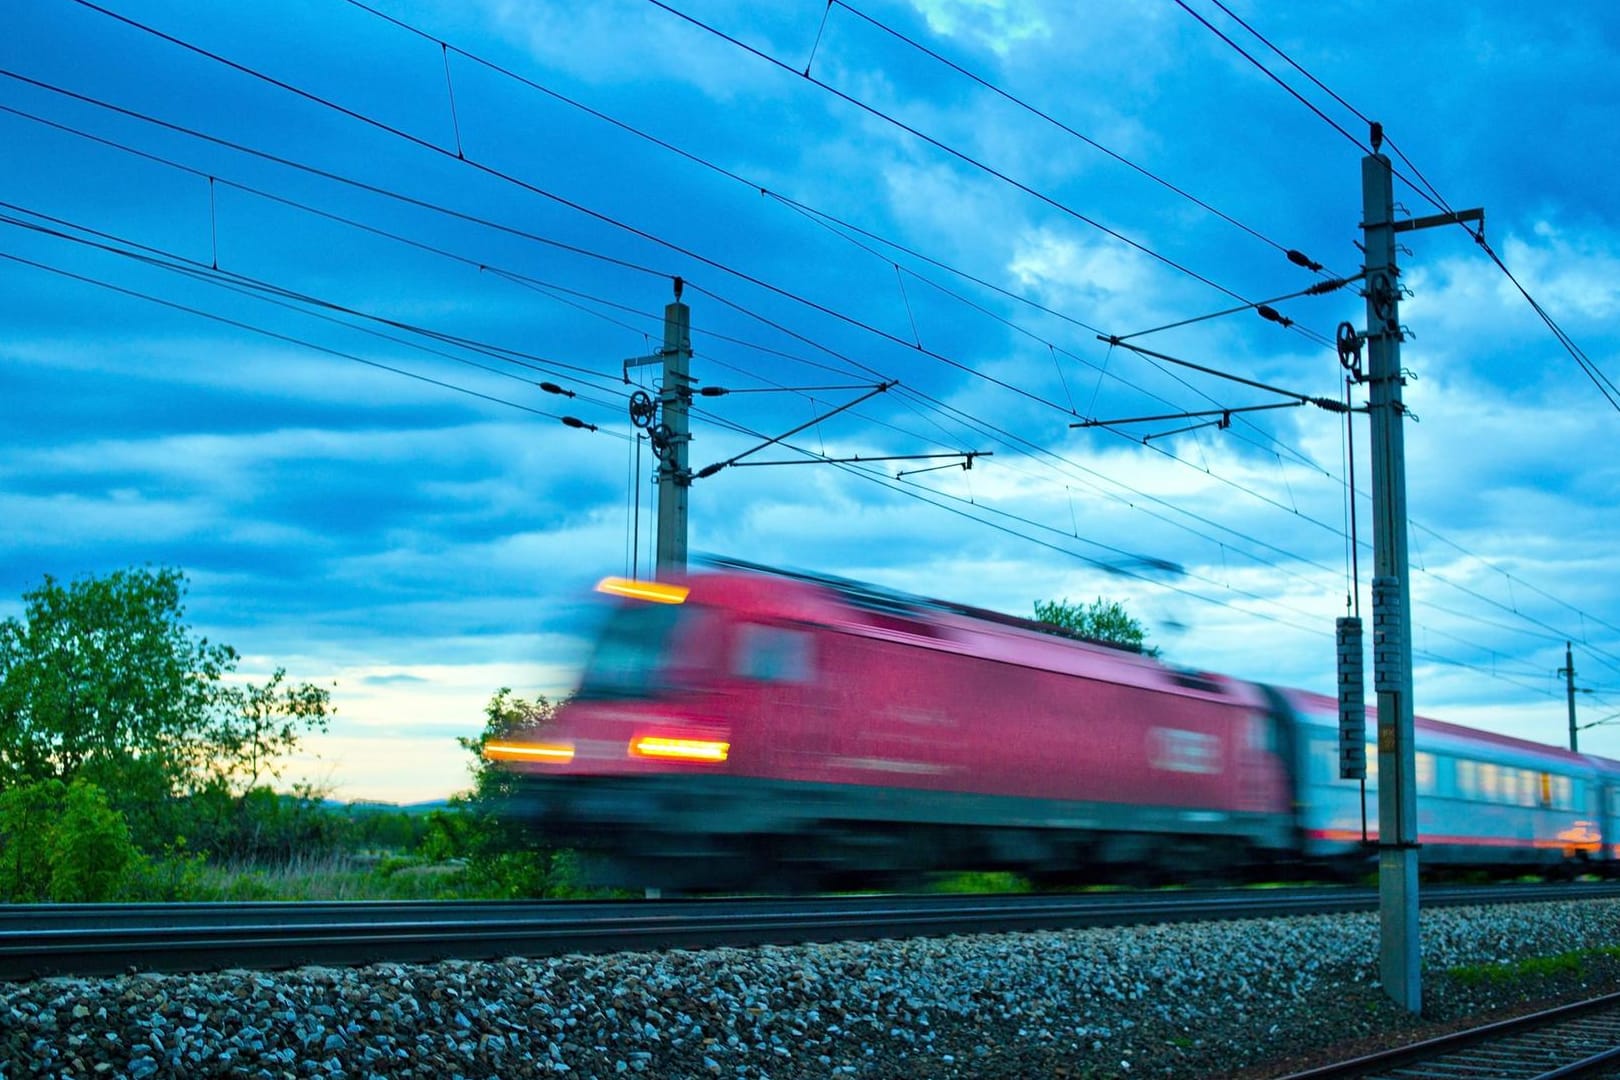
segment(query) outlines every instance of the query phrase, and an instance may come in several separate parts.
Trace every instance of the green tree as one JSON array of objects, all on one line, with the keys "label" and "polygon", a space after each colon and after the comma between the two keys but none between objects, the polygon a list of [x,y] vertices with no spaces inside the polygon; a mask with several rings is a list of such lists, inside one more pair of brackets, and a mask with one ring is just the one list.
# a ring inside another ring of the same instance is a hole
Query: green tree
[{"label": "green tree", "polygon": [[509,801],[522,781],[518,775],[483,758],[483,748],[489,742],[548,722],[558,707],[539,694],[532,700],[514,696],[509,687],[499,689],[485,706],[485,728],[475,737],[458,737],[459,744],[475,757],[469,767],[475,784],[470,794],[452,800],[451,814],[432,814],[423,847],[436,857],[457,856],[467,859],[469,878],[492,893],[512,897],[549,895],[566,886],[559,878],[566,863],[533,832],[531,826],[508,817]]},{"label": "green tree", "polygon": [[1073,603],[1066,598],[1059,601],[1035,601],[1034,616],[1037,621],[1053,626],[1074,636],[1120,645],[1153,657],[1161,655],[1157,646],[1146,646],[1146,630],[1138,620],[1131,616],[1118,601],[1106,601],[1099,597],[1089,605]]},{"label": "green tree", "polygon": [[57,902],[105,902],[118,897],[125,874],[140,861],[124,819],[109,804],[106,796],[99,787],[81,779],[68,786],[60,818],[54,828],[54,856],[50,888],[51,898]]},{"label": "green tree", "polygon": [[222,687],[213,711],[215,719],[206,736],[195,745],[207,755],[195,763],[194,774],[211,773],[226,784],[250,791],[263,780],[280,778],[288,758],[298,749],[307,734],[328,731],[328,716],[333,712],[328,689],[309,683],[286,685],[285,669],[278,667],[265,684]]},{"label": "green tree", "polygon": [[47,574],[42,585],[24,594],[24,616],[0,621],[0,782],[53,777],[68,782],[88,765],[124,759],[150,759],[171,772],[183,769],[193,743],[212,708],[220,678],[233,669],[238,658],[233,648],[194,637],[184,622],[185,578],[177,569],[139,569],[76,580],[65,586]]},{"label": "green tree", "polygon": [[7,902],[42,902],[48,900],[51,876],[52,826],[59,816],[66,789],[60,781],[47,780],[13,785],[0,794],[0,900]]},{"label": "green tree", "polygon": [[240,657],[232,647],[197,636],[185,621],[186,577],[179,569],[131,569],[63,584],[51,576],[23,596],[24,615],[0,620],[0,791],[28,781],[86,779],[108,793],[141,847],[154,851],[170,846],[188,831],[187,811],[208,801],[191,797],[222,789],[238,796],[238,813],[246,811],[246,795],[263,781],[278,778],[284,760],[308,733],[324,730],[331,710],[329,691],[307,683],[289,684],[280,668],[263,685],[230,681]]},{"label": "green tree", "polygon": [[518,778],[510,771],[497,766],[483,756],[484,747],[489,741],[507,738],[520,731],[535,728],[550,721],[557,709],[544,695],[538,695],[532,700],[514,696],[511,688],[501,687],[485,706],[485,727],[476,737],[458,737],[457,742],[475,758],[469,767],[474,783],[471,801],[493,810],[515,791]]}]

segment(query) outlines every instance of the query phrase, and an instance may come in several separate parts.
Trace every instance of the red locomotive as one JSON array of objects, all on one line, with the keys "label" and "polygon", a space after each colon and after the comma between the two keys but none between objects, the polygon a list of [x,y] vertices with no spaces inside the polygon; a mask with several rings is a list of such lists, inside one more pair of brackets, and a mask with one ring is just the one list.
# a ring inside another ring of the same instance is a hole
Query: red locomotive
[{"label": "red locomotive", "polygon": [[[547,837],[587,852],[599,881],[681,889],[809,888],[908,880],[934,870],[1009,868],[1039,881],[1195,880],[1366,868],[1376,836],[1376,776],[1369,776],[1365,838],[1359,784],[1337,779],[1337,706],[1333,699],[1175,668],[1114,646],[1068,638],[1031,621],[844,581],[725,563],[675,584],[608,579],[600,588],[616,598],[576,693],[546,726],[489,744],[485,754],[524,774],[516,809]],[[1416,736],[1423,864],[1570,872],[1610,868],[1620,856],[1620,764],[1422,719]]]}]

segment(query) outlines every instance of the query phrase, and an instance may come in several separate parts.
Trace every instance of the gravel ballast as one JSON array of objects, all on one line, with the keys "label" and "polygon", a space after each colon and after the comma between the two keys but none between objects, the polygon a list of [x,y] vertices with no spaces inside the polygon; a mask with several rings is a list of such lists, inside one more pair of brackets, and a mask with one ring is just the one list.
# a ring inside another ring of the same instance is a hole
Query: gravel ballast
[{"label": "gravel ballast", "polygon": [[[286,971],[48,979],[0,986],[0,1077],[64,1076],[421,1077],[1017,1077],[1262,1076],[1346,1042],[1414,1035],[1423,1024],[1389,1002],[1377,985],[1378,916],[1369,914],[813,945]],[[1509,983],[1453,980],[1447,970],[1620,945],[1620,899],[1433,910],[1422,913],[1426,1020],[1444,1022],[1519,1005],[1527,990]],[[1604,960],[1529,993],[1597,993],[1615,976]]]}]

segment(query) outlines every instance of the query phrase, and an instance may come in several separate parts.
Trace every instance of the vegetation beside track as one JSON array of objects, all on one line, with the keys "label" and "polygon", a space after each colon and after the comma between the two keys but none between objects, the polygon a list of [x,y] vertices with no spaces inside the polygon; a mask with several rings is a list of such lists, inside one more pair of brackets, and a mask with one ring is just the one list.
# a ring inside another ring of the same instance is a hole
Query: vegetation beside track
[{"label": "vegetation beside track", "polygon": [[334,802],[316,787],[279,784],[286,761],[303,750],[306,737],[324,731],[333,708],[328,687],[289,680],[281,667],[259,684],[239,677],[236,650],[198,635],[185,619],[187,577],[175,568],[137,568],[65,582],[49,577],[22,596],[21,614],[0,620],[0,903],[293,899],[512,898],[579,895],[569,855],[545,848],[497,816],[506,778],[485,767],[479,753],[485,740],[552,711],[545,698],[522,699],[503,688],[488,702],[483,733],[459,740],[472,756],[471,791],[438,806],[417,808]]},{"label": "vegetation beside track", "polygon": [[1442,1010],[1452,991],[1476,1001],[1484,994],[1498,1007],[1510,1009],[1525,1004],[1554,999],[1565,1000],[1620,990],[1620,946],[1604,945],[1546,956],[1518,958],[1494,963],[1460,966],[1443,972],[1432,990],[1437,1010]]}]

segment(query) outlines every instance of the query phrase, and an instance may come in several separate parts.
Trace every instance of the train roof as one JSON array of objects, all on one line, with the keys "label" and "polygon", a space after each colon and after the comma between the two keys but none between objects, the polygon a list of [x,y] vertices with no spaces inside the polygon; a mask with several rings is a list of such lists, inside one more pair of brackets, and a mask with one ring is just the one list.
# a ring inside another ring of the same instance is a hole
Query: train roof
[{"label": "train roof", "polygon": [[[1478,729],[1417,715],[1415,725],[1427,732],[1436,748],[1458,747],[1491,748],[1516,755],[1537,757],[1566,764],[1584,764],[1605,766],[1611,769],[1620,768],[1616,763],[1571,751],[1554,745]],[[1338,699],[1307,690],[1283,689],[1282,693],[1301,711],[1316,714],[1327,714],[1336,718],[1338,709]],[[1376,729],[1376,706],[1368,705],[1369,732]]]},{"label": "train roof", "polygon": [[977,607],[920,596],[832,576],[777,569],[733,559],[706,558],[711,569],[686,576],[692,601],[720,606],[751,616],[813,622],[870,636],[1032,668],[1050,670],[1180,694],[1237,699],[1248,705],[1260,701],[1260,691],[1249,683],[1213,673],[1186,670],[1167,665],[1128,646],[1085,637],[1033,620]]},{"label": "train roof", "polygon": [[[1087,638],[1035,620],[963,604],[921,596],[840,577],[776,568],[736,559],[708,556],[701,561],[707,569],[686,576],[694,599],[758,617],[818,623],[946,651],[1183,694],[1261,703],[1264,694],[1257,684],[1220,674],[1176,668],[1119,643]],[[1419,716],[1414,720],[1438,745],[1493,747],[1505,754],[1528,755],[1569,764],[1584,763],[1620,777],[1620,762],[1529,740]],[[1277,688],[1301,712],[1337,715],[1337,699],[1308,690]],[[1369,726],[1376,726],[1376,709],[1368,706]]]}]

